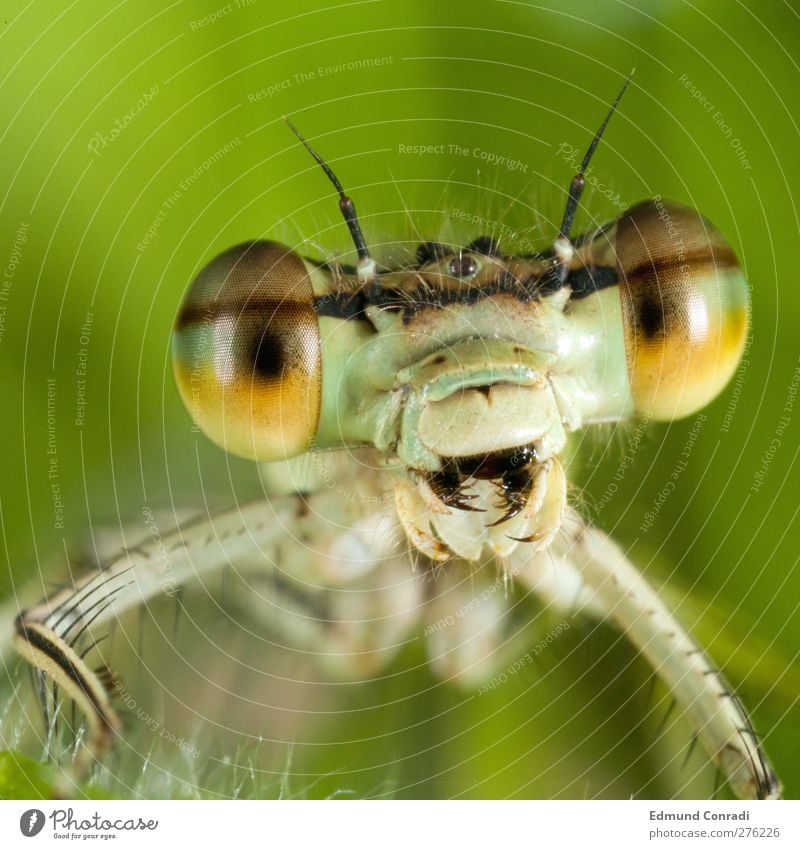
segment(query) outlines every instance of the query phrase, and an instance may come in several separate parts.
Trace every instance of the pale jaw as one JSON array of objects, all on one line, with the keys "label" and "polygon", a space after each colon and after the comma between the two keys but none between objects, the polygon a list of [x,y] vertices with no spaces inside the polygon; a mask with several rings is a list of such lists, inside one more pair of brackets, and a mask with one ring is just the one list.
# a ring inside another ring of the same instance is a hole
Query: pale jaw
[{"label": "pale jaw", "polygon": [[[435,472],[408,465],[395,486],[397,514],[410,540],[423,554],[438,562],[457,557],[473,562],[492,557],[506,558],[522,542],[533,552],[546,548],[560,528],[566,504],[566,476],[559,456],[567,439],[558,397],[549,379],[536,367],[514,376],[519,382],[461,386],[445,395],[416,404],[413,433],[402,432],[398,446],[401,462],[407,446],[412,457],[433,457]],[[515,355],[540,365],[540,355],[517,347]],[[509,345],[502,350],[510,362]]]},{"label": "pale jaw", "polygon": [[531,483],[521,509],[512,518],[504,519],[509,507],[503,500],[498,481],[467,479],[462,490],[471,498],[468,509],[448,507],[424,479],[416,483],[406,478],[399,480],[395,487],[395,502],[398,516],[407,535],[417,549],[432,560],[443,562],[455,557],[474,562],[493,557],[506,558],[523,542],[530,553],[547,548],[561,526],[566,504],[566,479],[563,467],[557,457],[536,465],[531,472]]}]

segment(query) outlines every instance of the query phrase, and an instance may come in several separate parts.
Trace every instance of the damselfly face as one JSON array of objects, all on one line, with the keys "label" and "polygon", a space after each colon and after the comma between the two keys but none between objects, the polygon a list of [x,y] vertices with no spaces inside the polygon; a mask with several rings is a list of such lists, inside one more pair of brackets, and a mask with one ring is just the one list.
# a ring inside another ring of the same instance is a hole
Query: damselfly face
[{"label": "damselfly face", "polygon": [[[75,760],[79,771],[110,748],[122,726],[105,671],[88,666],[100,640],[82,643],[129,607],[233,562],[252,573],[244,604],[300,649],[323,655],[337,675],[361,677],[384,666],[416,623],[422,623],[433,669],[444,679],[475,687],[503,667],[509,645],[507,598],[496,590],[513,580],[552,608],[611,620],[645,656],[684,709],[696,735],[738,796],[774,798],[781,790],[741,704],[710,662],[619,548],[568,505],[563,455],[569,434],[590,425],[642,416],[663,421],[691,414],[717,395],[738,364],[747,332],[747,288],[735,256],[722,236],[699,212],[658,198],[640,203],[598,231],[573,239],[570,230],[602,124],[571,187],[563,222],[551,248],[537,255],[513,256],[487,236],[458,249],[429,241],[419,246],[414,264],[380,269],[367,248],[352,201],[320,157],[310,150],[335,185],[359,257],[356,268],[307,258],[275,242],[251,242],[232,248],[211,262],[194,280],[178,313],[173,342],[174,368],[180,393],[197,425],[228,452],[265,462],[264,481],[270,498],[181,526],[171,535],[132,549],[16,619],[16,648],[79,704],[88,720],[85,751]],[[287,466],[269,462],[325,456],[336,453],[359,498],[344,499],[315,472],[288,479]],[[349,453],[366,448],[379,459],[370,466],[358,464]],[[381,497],[393,488],[393,506]]]},{"label": "damselfly face", "polygon": [[191,285],[178,317],[173,347],[176,378],[188,409],[207,434],[229,452],[261,460],[285,459],[306,451],[371,446],[378,449],[394,472],[397,512],[413,545],[433,560],[511,555],[522,542],[528,553],[547,546],[560,528],[566,504],[565,472],[560,458],[569,433],[587,425],[646,415],[663,421],[693,413],[717,395],[738,365],[747,330],[747,286],[733,251],[712,224],[688,207],[658,199],[639,204],[599,231],[577,241],[563,274],[555,251],[532,257],[509,256],[487,238],[456,251],[440,244],[421,244],[414,266],[381,273],[365,284],[352,272],[304,258],[275,242],[241,244],[212,261]]}]

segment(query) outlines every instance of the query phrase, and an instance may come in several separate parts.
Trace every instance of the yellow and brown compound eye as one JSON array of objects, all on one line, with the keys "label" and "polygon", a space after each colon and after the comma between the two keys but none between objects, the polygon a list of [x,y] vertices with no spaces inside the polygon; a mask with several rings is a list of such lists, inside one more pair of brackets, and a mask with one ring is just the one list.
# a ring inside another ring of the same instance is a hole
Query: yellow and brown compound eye
[{"label": "yellow and brown compound eye", "polygon": [[657,198],[637,205],[623,214],[616,223],[615,248],[624,322],[627,359],[633,399],[638,412],[664,421],[690,414],[710,402],[726,384],[737,367],[746,340],[748,312],[748,288],[734,252],[714,226],[692,208]]},{"label": "yellow and brown compound eye", "polygon": [[302,258],[285,246],[265,241],[240,244],[217,257],[200,272],[189,288],[178,315],[173,336],[173,367],[181,396],[197,426],[228,452],[248,458],[269,461],[293,456],[307,450],[316,432],[321,404],[321,370],[319,330],[311,281]]}]

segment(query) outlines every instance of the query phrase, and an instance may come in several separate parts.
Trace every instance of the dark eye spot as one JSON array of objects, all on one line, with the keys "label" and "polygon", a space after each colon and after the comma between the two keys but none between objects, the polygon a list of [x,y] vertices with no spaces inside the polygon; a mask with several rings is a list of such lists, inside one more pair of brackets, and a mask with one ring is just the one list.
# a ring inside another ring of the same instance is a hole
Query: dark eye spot
[{"label": "dark eye spot", "polygon": [[637,315],[638,325],[641,330],[647,338],[651,338],[664,329],[664,308],[659,299],[651,295],[647,295],[639,302]]},{"label": "dark eye spot", "polygon": [[284,368],[284,348],[281,338],[266,331],[260,337],[256,337],[251,356],[253,375],[266,380],[276,380],[282,376]]},{"label": "dark eye spot", "polygon": [[461,278],[473,276],[477,272],[478,266],[477,262],[474,257],[468,254],[461,254],[450,261],[448,265],[448,273],[454,277]]}]

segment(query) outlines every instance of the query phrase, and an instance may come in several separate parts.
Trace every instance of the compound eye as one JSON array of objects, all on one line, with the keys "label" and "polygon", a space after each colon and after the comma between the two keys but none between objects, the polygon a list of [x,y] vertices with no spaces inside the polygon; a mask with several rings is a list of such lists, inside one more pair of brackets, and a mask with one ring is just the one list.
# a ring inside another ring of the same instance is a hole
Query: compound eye
[{"label": "compound eye", "polygon": [[228,452],[247,458],[267,461],[288,458],[307,450],[317,430],[321,401],[320,339],[311,281],[303,260],[291,250],[273,242],[252,242],[233,247],[216,258],[199,273],[186,294],[173,333],[173,367],[180,394],[195,423],[204,433]]},{"label": "compound eye", "polygon": [[686,416],[705,406],[720,392],[737,368],[746,341],[748,313],[748,288],[735,254],[720,233],[698,212],[681,204],[657,199],[644,202],[624,213],[616,223],[615,246],[624,321],[627,360],[632,393],[637,412],[663,420]]}]

